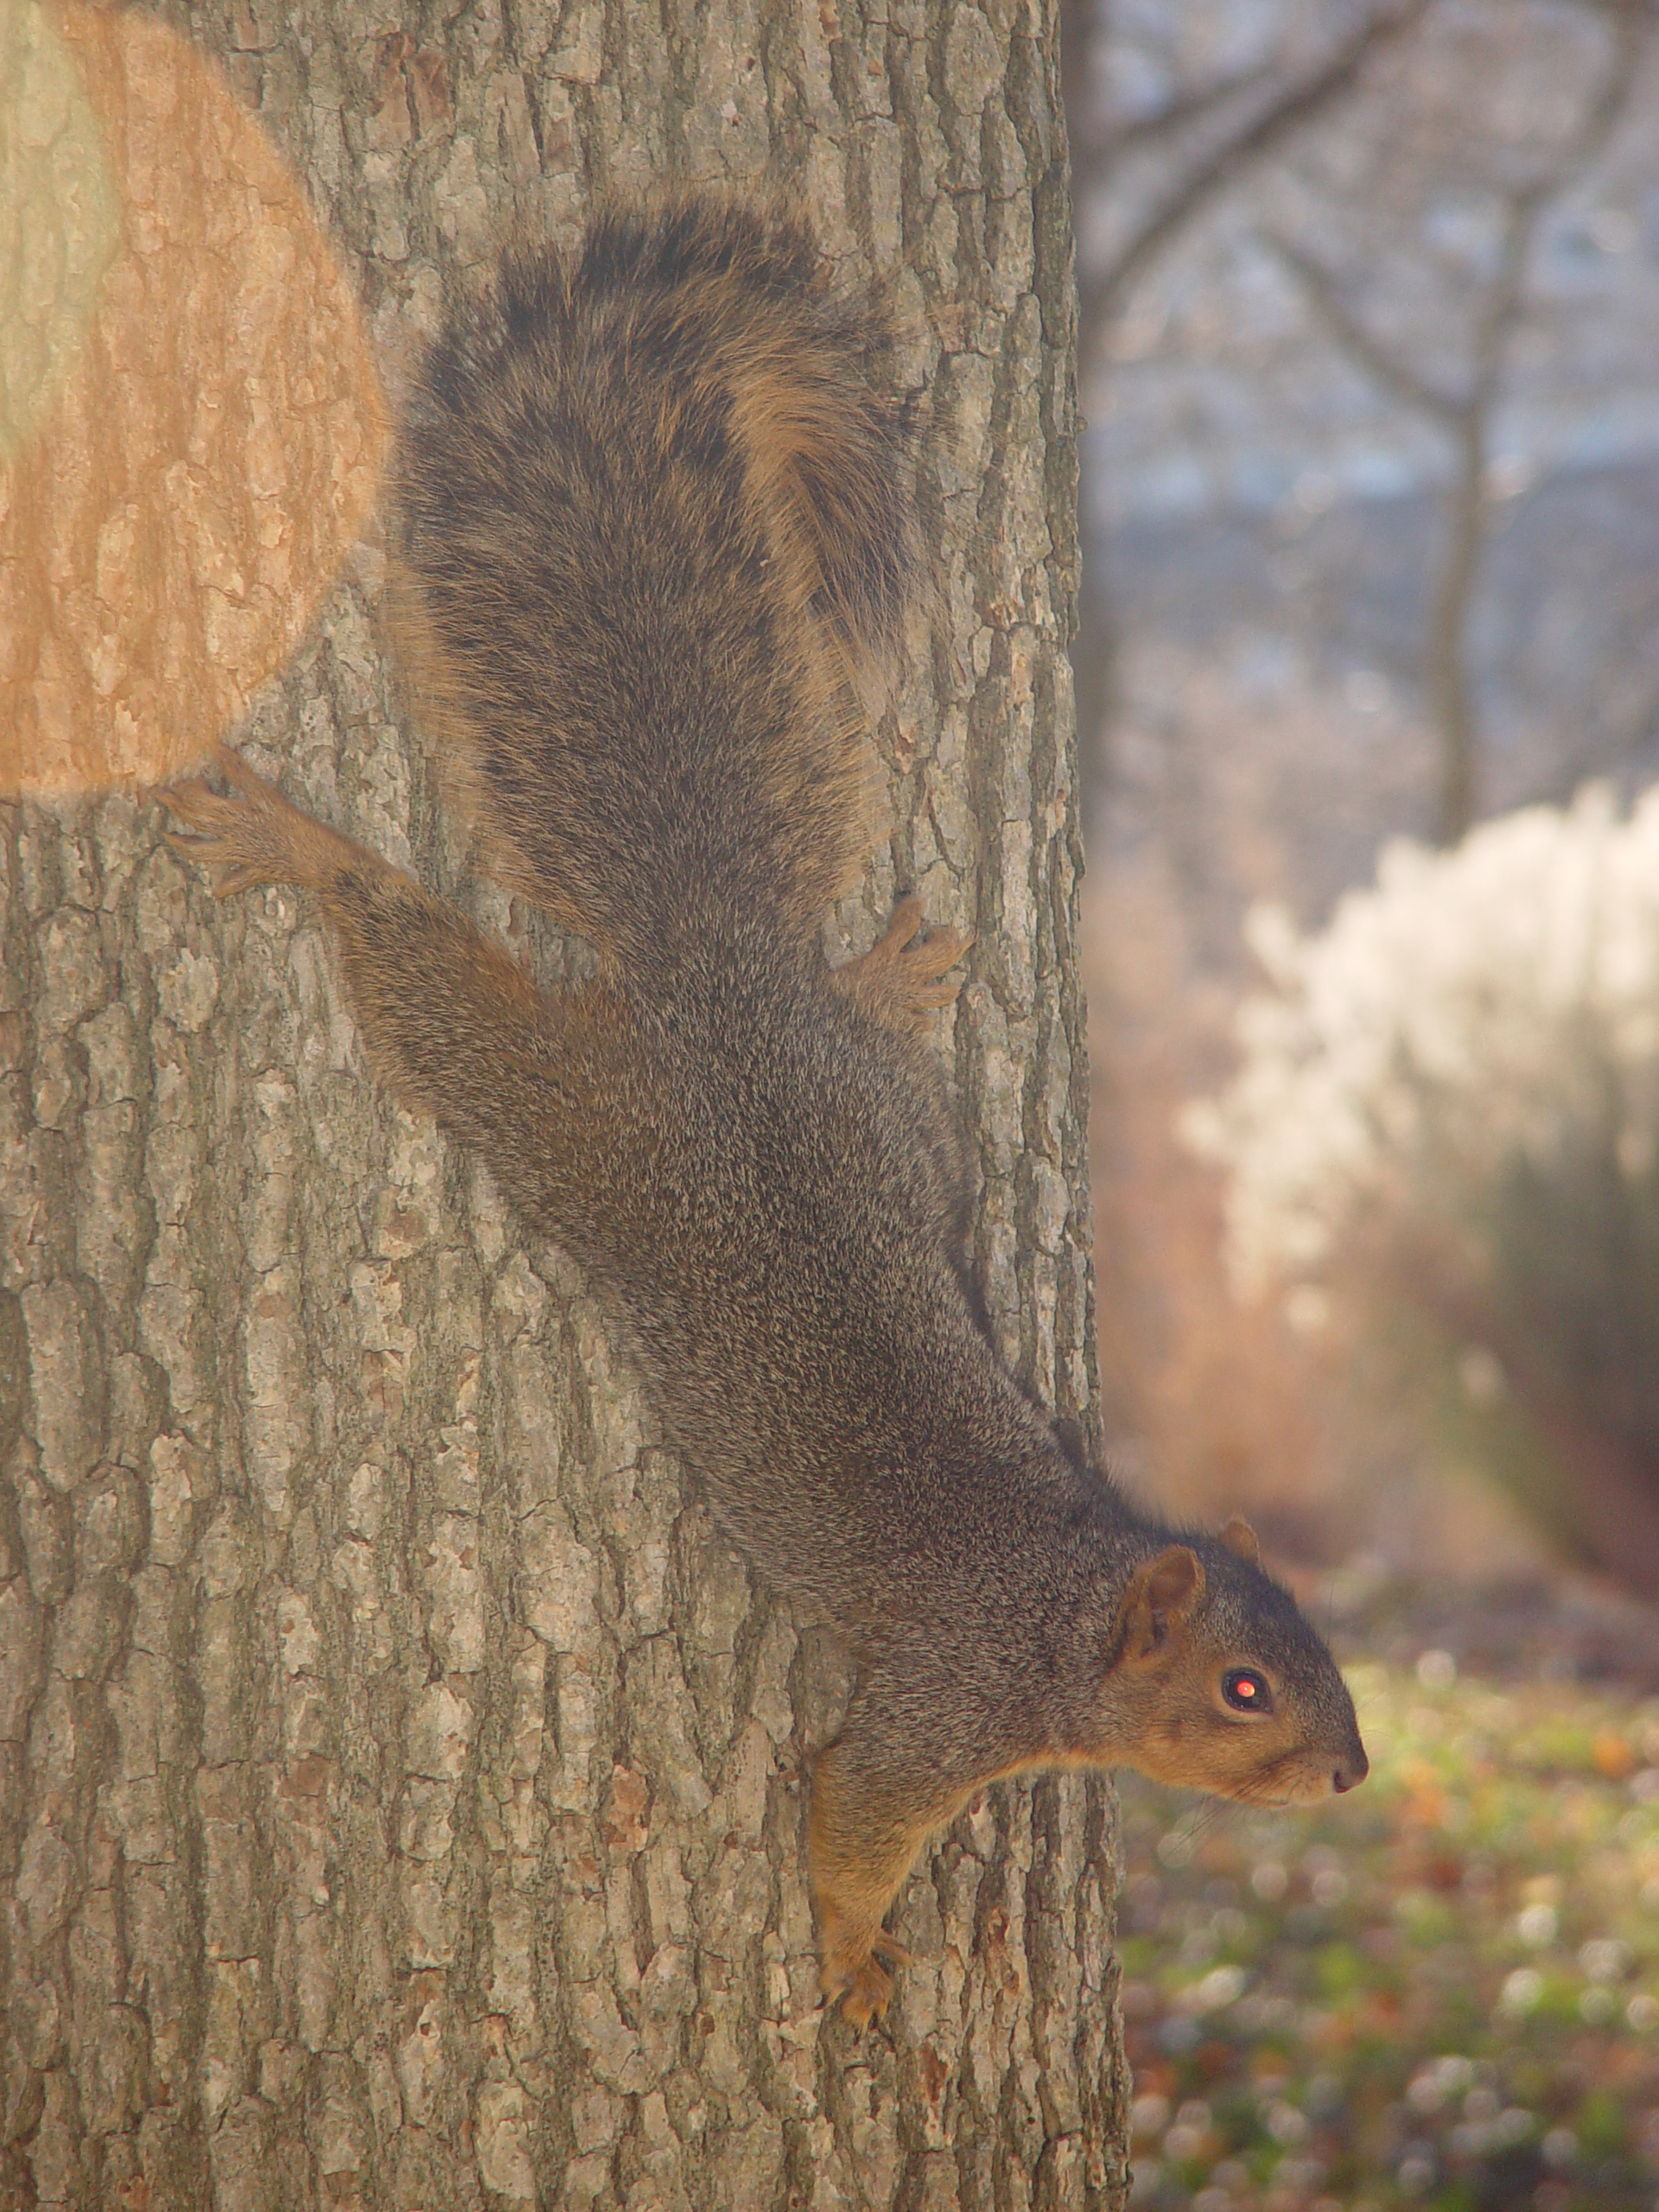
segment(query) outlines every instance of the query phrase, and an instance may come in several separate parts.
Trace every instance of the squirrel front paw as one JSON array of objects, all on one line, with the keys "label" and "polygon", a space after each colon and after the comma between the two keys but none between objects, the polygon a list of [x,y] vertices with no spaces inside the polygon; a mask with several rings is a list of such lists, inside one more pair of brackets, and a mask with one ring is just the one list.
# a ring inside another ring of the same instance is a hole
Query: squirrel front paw
[{"label": "squirrel front paw", "polygon": [[227,746],[215,747],[212,765],[231,789],[222,795],[200,778],[160,790],[155,794],[186,827],[163,834],[175,853],[207,867],[215,896],[223,897],[258,885],[286,883],[315,890],[324,889],[343,868],[364,857],[355,845],[291,803],[275,785],[252,770]]}]

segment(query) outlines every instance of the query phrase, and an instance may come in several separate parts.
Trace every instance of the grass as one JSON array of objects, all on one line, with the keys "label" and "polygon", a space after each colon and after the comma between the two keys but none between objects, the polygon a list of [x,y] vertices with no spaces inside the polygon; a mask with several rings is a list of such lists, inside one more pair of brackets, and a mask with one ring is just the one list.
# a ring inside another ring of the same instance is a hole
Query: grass
[{"label": "grass", "polygon": [[1659,1705],[1566,1682],[1461,1680],[1446,1653],[1427,1651],[1413,1669],[1348,1668],[1373,1769],[1363,1790],[1314,1814],[1250,1814],[1125,1780],[1128,1879],[1119,1913],[1127,2035],[1135,2078],[1135,2212],[1652,2212],[1659,2204]]}]

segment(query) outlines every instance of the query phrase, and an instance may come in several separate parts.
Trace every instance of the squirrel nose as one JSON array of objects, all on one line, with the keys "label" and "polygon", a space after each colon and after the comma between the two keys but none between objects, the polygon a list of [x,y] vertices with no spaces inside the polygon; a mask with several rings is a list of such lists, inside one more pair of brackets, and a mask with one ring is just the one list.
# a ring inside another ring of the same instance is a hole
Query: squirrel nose
[{"label": "squirrel nose", "polygon": [[1369,1773],[1369,1760],[1363,1748],[1357,1748],[1355,1757],[1337,1766],[1332,1774],[1333,1789],[1338,1794],[1344,1793],[1363,1782]]}]

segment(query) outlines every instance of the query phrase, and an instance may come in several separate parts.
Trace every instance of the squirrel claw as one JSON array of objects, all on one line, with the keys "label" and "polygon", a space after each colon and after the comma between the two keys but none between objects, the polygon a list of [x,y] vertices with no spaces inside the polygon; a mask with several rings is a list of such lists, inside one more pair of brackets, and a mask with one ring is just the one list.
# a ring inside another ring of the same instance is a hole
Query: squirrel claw
[{"label": "squirrel claw", "polygon": [[885,2013],[893,1993],[893,1980],[887,1967],[903,1967],[912,1964],[912,1955],[906,1947],[884,1929],[878,1928],[859,1951],[852,1944],[830,1942],[826,1947],[820,1980],[825,2005],[839,2001],[842,2015],[855,2027],[862,2028]]},{"label": "squirrel claw", "polygon": [[854,2028],[862,2030],[886,2013],[893,1989],[892,1975],[869,1954],[855,1967],[828,1970],[824,1977],[824,2000],[827,2005],[838,2000],[842,2014]]},{"label": "squirrel claw", "polygon": [[[216,862],[211,849],[214,841],[200,833],[162,832],[163,840],[180,859],[199,863],[207,868],[210,887],[216,898],[222,899],[253,887],[264,880],[251,864],[234,865]],[[156,795],[169,805],[175,804],[171,792],[159,792]]]}]

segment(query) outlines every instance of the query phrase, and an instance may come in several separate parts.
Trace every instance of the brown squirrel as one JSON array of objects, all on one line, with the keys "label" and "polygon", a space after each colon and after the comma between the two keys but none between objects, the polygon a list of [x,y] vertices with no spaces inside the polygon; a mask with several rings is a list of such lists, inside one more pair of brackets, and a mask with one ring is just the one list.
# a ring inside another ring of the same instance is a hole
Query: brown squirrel
[{"label": "brown squirrel", "polygon": [[886,2006],[898,1947],[882,1921],[922,1842],[991,1779],[1046,1768],[1122,1766],[1257,1803],[1313,1800],[1367,1774],[1351,1700],[1332,1658],[1236,1518],[1217,1538],[1160,1526],[1067,1452],[998,1360],[978,1321],[963,1254],[969,1182],[938,1068],[920,1033],[969,941],[923,930],[918,901],[903,898],[874,950],[832,970],[819,945],[823,912],[855,880],[870,841],[861,689],[892,663],[924,582],[887,322],[879,304],[830,282],[805,226],[789,214],[692,198],[656,214],[603,215],[576,252],[509,255],[486,299],[458,315],[428,359],[404,428],[396,478],[398,629],[416,692],[463,779],[494,873],[596,949],[596,979],[548,997],[461,916],[221,751],[222,796],[198,780],[164,794],[219,893],[283,882],[315,892],[334,929],[358,1020],[383,1078],[482,1156],[528,1228],[567,1247],[628,1321],[664,1421],[728,1533],[768,1579],[849,1641],[861,1675],[842,1733],[816,1761],[809,1846],[826,1993],[861,2024]]}]

